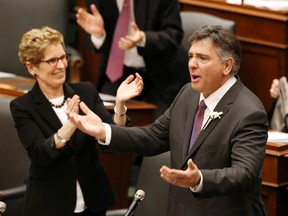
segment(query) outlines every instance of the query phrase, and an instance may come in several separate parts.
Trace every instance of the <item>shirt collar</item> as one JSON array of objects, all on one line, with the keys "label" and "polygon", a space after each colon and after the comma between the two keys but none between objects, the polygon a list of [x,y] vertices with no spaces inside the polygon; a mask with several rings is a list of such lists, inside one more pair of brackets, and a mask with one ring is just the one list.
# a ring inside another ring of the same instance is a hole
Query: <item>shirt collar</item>
[{"label": "shirt collar", "polygon": [[231,76],[223,85],[210,95],[206,98],[204,96],[201,92],[200,97],[200,102],[203,98],[205,101],[205,103],[207,107],[210,111],[210,112],[214,111],[215,108],[218,103],[221,99],[226,93],[235,83],[238,80],[233,76]]}]

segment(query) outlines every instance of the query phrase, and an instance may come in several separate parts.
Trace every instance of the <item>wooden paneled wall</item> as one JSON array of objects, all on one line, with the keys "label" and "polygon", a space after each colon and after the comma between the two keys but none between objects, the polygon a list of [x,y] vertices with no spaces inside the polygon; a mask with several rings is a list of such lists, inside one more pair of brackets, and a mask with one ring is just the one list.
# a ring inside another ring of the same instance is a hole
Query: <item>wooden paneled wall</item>
[{"label": "wooden paneled wall", "polygon": [[230,19],[236,21],[236,32],[237,36],[241,42],[242,50],[242,61],[239,75],[244,84],[258,96],[264,105],[267,112],[271,108],[272,100],[269,93],[272,80],[288,74],[288,44],[287,40],[288,34],[288,16],[287,11],[273,11],[245,5],[241,5],[229,4],[222,0],[208,0],[204,1],[196,0],[178,0],[181,4],[182,10],[206,12],[226,19]]}]

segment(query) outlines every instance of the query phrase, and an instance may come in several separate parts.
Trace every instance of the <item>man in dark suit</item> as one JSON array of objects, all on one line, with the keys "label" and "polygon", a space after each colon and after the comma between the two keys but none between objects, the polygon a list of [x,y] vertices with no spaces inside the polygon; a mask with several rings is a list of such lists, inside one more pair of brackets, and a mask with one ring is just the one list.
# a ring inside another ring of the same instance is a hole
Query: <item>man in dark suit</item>
[{"label": "man in dark suit", "polygon": [[[189,51],[189,67],[191,83],[185,85],[176,97],[170,108],[149,127],[120,128],[106,124],[102,124],[101,120],[81,102],[80,107],[86,115],[82,116],[71,113],[68,114],[74,123],[83,131],[101,140],[109,151],[128,152],[146,155],[154,155],[171,150],[171,169],[164,165],[160,170],[161,178],[170,183],[169,200],[167,215],[172,216],[184,216],[188,215],[199,216],[260,216],[265,215],[265,208],[260,195],[261,187],[261,170],[265,154],[268,127],[266,112],[261,102],[248,88],[244,86],[237,74],[240,66],[240,60],[241,50],[239,41],[233,33],[219,26],[204,26],[197,30],[191,37],[191,47]],[[207,107],[203,109],[204,116],[201,126],[201,130],[195,142],[191,142],[190,138],[195,136],[195,130],[199,125],[194,122],[200,122],[197,107],[202,99]]]},{"label": "man in dark suit", "polygon": [[155,0],[151,1],[145,0],[130,0],[132,11],[131,9],[130,20],[131,24],[128,37],[122,37],[120,41],[120,48],[125,50],[124,66],[124,75],[118,80],[111,82],[105,74],[115,28],[119,14],[122,9],[123,0],[86,0],[88,12],[80,8],[76,15],[78,24],[90,35],[90,41],[96,52],[100,53],[98,82],[96,86],[99,91],[105,93],[115,95],[117,88],[126,76],[132,73],[138,72],[143,78],[145,85],[140,98],[138,98],[156,104],[157,108],[155,112],[155,117],[157,117],[165,111],[169,106],[182,86],[189,81],[187,66],[187,52],[181,45],[183,33],[179,11],[179,4],[177,0]]}]

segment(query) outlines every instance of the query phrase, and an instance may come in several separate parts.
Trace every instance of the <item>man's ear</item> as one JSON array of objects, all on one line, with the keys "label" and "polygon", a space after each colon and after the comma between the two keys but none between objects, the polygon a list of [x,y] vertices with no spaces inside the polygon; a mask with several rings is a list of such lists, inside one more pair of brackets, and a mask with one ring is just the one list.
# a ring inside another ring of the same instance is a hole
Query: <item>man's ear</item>
[{"label": "man's ear", "polygon": [[224,66],[224,72],[223,70],[224,75],[227,75],[231,73],[233,64],[234,64],[234,60],[231,58],[229,58],[225,61]]}]

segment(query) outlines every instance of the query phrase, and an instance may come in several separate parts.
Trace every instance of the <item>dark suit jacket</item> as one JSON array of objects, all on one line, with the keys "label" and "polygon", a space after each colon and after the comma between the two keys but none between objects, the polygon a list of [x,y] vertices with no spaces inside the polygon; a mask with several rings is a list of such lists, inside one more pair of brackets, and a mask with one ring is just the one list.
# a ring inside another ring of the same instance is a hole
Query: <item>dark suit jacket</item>
[{"label": "dark suit jacket", "polygon": [[[134,0],[134,5],[135,21],[138,26],[146,35],[146,44],[145,48],[137,47],[139,55],[143,56],[146,66],[149,83],[149,89],[148,100],[155,103],[158,100],[164,101],[166,104],[170,105],[176,95],[185,83],[189,82],[188,61],[187,52],[181,45],[183,35],[183,31],[179,12],[180,8],[177,0]],[[106,77],[105,73],[114,31],[119,13],[116,0],[87,0],[87,8],[90,8],[90,4],[94,3],[96,5],[104,20],[106,33],[106,39],[100,50],[96,50],[96,52],[100,52],[99,73],[97,89],[101,89],[101,85]],[[148,86],[147,81],[144,86]]]},{"label": "dark suit jacket", "polygon": [[[10,107],[20,139],[28,153],[31,161],[31,165],[29,171],[29,177],[27,186],[26,199],[23,216],[71,216],[75,207],[76,199],[76,178],[79,181],[83,194],[86,206],[93,211],[103,210],[112,205],[115,201],[115,197],[108,179],[101,164],[98,153],[97,143],[94,138],[83,133],[77,129],[64,148],[56,150],[52,147],[53,143],[53,137],[56,132],[62,125],[47,99],[37,84],[27,94],[12,101]],[[93,84],[86,82],[87,83],[69,84],[64,84],[65,96],[70,98],[75,94],[79,95],[82,101],[83,101],[102,118],[104,122],[112,122],[112,118],[102,102]]]},{"label": "dark suit jacket", "polygon": [[152,155],[171,150],[171,168],[187,170],[187,160],[191,157],[203,174],[203,189],[201,193],[192,193],[190,189],[170,185],[168,209],[168,215],[175,216],[185,216],[189,215],[198,216],[259,216],[264,215],[264,206],[260,196],[261,184],[261,169],[265,154],[268,127],[266,113],[260,100],[249,90],[244,86],[238,78],[236,82],[220,101],[214,110],[224,112],[220,119],[213,119],[200,134],[189,153],[187,153],[195,114],[197,109],[200,94],[191,88],[191,84],[186,85],[175,99],[170,108],[149,128],[119,128],[112,125],[112,139],[108,150],[114,151],[138,153],[144,155]]}]

